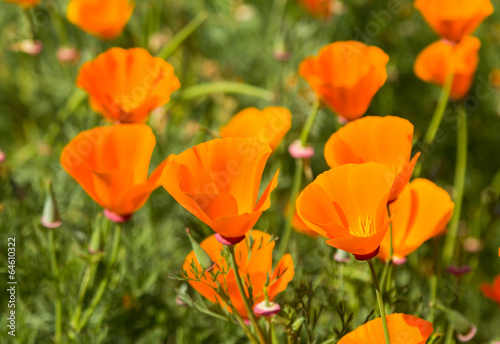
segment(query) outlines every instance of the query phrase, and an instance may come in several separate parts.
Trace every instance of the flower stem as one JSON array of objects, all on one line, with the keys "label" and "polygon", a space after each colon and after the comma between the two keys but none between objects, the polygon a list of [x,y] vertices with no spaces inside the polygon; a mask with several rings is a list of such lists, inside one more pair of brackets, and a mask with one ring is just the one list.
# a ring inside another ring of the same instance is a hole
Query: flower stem
[{"label": "flower stem", "polygon": [[373,259],[368,259],[367,261],[370,268],[370,270],[372,277],[373,282],[377,297],[379,310],[380,312],[381,317],[383,326],[384,334],[386,344],[390,344],[390,338],[387,323],[385,308],[380,288],[375,270],[372,260]]},{"label": "flower stem", "polygon": [[216,93],[226,93],[246,95],[270,101],[274,99],[274,93],[265,89],[243,83],[222,81],[222,82],[203,83],[185,88],[181,94],[181,99],[185,101],[200,97],[201,97]]},{"label": "flower stem", "polygon": [[81,321],[77,325],[75,329],[77,333],[85,326],[87,322],[94,312],[100,301],[109,282],[117,256],[120,244],[120,240],[122,229],[122,224],[119,223],[115,225],[115,229],[111,253],[107,268],[105,274],[98,287],[96,293],[91,301],[88,309],[84,313]]},{"label": "flower stem", "polygon": [[209,16],[206,11],[202,11],[189,23],[177,33],[173,39],[159,52],[158,57],[163,58],[161,59],[166,59],[174,53],[177,49],[198,27],[202,25]]},{"label": "flower stem", "polygon": [[61,343],[62,337],[61,325],[62,321],[62,308],[60,288],[60,273],[57,264],[57,260],[55,251],[54,236],[54,230],[49,228],[48,237],[49,249],[50,255],[50,259],[52,270],[55,280],[56,297],[54,303],[55,315],[54,328],[55,332],[54,343]]},{"label": "flower stem", "polygon": [[[289,214],[288,215],[278,251],[278,255],[282,256],[287,249],[290,237],[293,218],[295,214],[295,202],[299,192],[302,181],[303,169],[303,159],[296,159],[294,176],[291,193]],[[302,144],[305,148],[313,124],[317,116],[320,101],[316,100],[312,107],[305,124],[301,132],[300,139]]]},{"label": "flower stem", "polygon": [[[438,130],[447,106],[453,83],[454,78],[454,74],[450,73],[447,77],[444,85],[441,91],[440,97],[436,108],[426,133],[423,143],[424,151],[430,148],[435,138],[436,134]],[[422,156],[416,166],[414,172],[414,176],[415,178],[419,176],[422,168],[422,165],[424,160],[424,156]]]},{"label": "flower stem", "polygon": [[467,162],[467,115],[463,106],[461,106],[457,115],[457,152],[455,176],[454,185],[455,195],[454,199],[455,207],[452,218],[450,222],[449,230],[446,236],[443,252],[443,261],[445,265],[448,265],[452,260],[455,248],[462,205],[465,182]]},{"label": "flower stem", "polygon": [[265,334],[260,326],[251,306],[244,287],[243,283],[239,274],[238,266],[237,266],[235,254],[234,245],[230,246],[229,245],[229,249],[231,260],[232,265],[237,283],[239,291],[243,301],[246,310],[248,314],[248,316],[254,327],[260,340],[261,344],[266,344],[267,342]]}]

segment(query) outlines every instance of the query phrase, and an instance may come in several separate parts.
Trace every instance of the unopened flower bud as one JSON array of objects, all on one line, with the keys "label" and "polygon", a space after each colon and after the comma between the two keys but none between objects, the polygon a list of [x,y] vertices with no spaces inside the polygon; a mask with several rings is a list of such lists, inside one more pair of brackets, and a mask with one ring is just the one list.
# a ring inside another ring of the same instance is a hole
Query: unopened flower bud
[{"label": "unopened flower bud", "polygon": [[254,313],[261,316],[269,317],[274,315],[280,312],[282,310],[281,309],[280,305],[274,302],[269,302],[269,303],[266,307],[266,301],[262,301],[254,306]]},{"label": "unopened flower bud", "polygon": [[215,266],[216,265],[212,260],[208,254],[206,252],[191,235],[189,228],[187,228],[186,231],[189,239],[191,243],[192,247],[197,259],[204,271],[204,272],[212,270]]},{"label": "unopened flower bud", "polygon": [[59,214],[58,207],[54,192],[52,186],[52,184],[49,180],[47,194],[44,205],[43,212],[41,219],[42,225],[47,228],[55,228],[59,227],[62,223],[61,219]]}]

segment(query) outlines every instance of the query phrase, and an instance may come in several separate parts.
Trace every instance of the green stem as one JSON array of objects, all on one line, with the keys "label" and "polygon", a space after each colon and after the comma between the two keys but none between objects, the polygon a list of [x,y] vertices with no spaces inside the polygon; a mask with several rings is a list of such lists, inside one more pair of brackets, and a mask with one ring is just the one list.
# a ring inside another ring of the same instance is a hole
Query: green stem
[{"label": "green stem", "polygon": [[387,323],[385,308],[380,288],[375,270],[372,260],[373,259],[368,259],[367,262],[370,268],[370,270],[372,277],[373,282],[377,297],[378,305],[382,321],[384,333],[385,340],[386,344],[390,344],[390,338]]},{"label": "green stem", "polygon": [[243,283],[239,274],[238,266],[237,266],[234,248],[234,245],[230,246],[229,245],[229,249],[231,260],[232,265],[237,283],[239,291],[250,320],[254,327],[260,340],[261,344],[266,344],[267,342],[266,337],[262,329],[259,324],[257,319],[249,302]]},{"label": "green stem", "polygon": [[242,328],[249,339],[253,344],[257,344],[259,343],[257,339],[252,333],[236,309],[230,302],[230,300],[228,297],[227,303],[230,305],[232,312],[241,328]]},{"label": "green stem", "polygon": [[61,343],[62,337],[61,322],[62,324],[62,308],[60,288],[59,284],[60,282],[60,273],[57,264],[57,260],[55,251],[54,236],[54,229],[49,229],[48,235],[48,239],[50,255],[50,260],[53,274],[56,280],[55,279],[56,298],[54,302],[55,316],[55,332],[54,343]]},{"label": "green stem", "polygon": [[242,83],[222,81],[223,82],[203,83],[188,87],[183,90],[180,97],[184,101],[217,93],[225,93],[246,95],[270,101],[274,99],[274,93],[268,90]]},{"label": "green stem", "polygon": [[96,293],[91,301],[88,309],[84,313],[81,321],[77,325],[75,329],[77,333],[85,326],[87,322],[94,312],[100,301],[105,291],[110,279],[117,256],[120,244],[120,240],[122,229],[122,224],[115,224],[115,229],[113,241],[111,254],[105,274],[98,287]]},{"label": "green stem", "polygon": [[452,344],[454,343],[453,338],[453,334],[454,330],[453,326],[449,323],[447,328],[445,337],[444,344]]},{"label": "green stem", "polygon": [[467,115],[464,108],[461,106],[457,115],[457,127],[457,154],[454,186],[455,194],[454,200],[455,206],[452,218],[450,222],[449,230],[446,236],[443,252],[443,261],[446,267],[451,262],[454,252],[462,206],[465,182],[467,162]]},{"label": "green stem", "polygon": [[[436,303],[437,295],[437,277],[435,273],[434,272],[431,276],[429,283],[430,283],[430,294],[431,292],[430,304],[433,305]],[[429,322],[433,323],[435,319],[435,307],[431,306],[429,311],[428,320]]]},{"label": "green stem", "polygon": [[159,52],[158,57],[163,58],[161,59],[166,59],[173,54],[184,41],[201,25],[205,22],[209,15],[206,11],[203,11],[197,15],[191,22],[178,32],[168,44]]},{"label": "green stem", "polygon": [[[286,252],[291,234],[292,224],[295,213],[295,204],[300,188],[302,182],[303,168],[303,159],[296,159],[294,176],[291,193],[289,214],[286,220],[285,226],[278,250],[278,255],[281,256]],[[308,116],[300,135],[300,139],[302,146],[306,146],[309,135],[317,115],[319,107],[319,101],[316,100]]]},{"label": "green stem", "polygon": [[[430,148],[435,138],[436,134],[438,130],[444,114],[449,98],[454,79],[454,74],[450,73],[447,77],[444,85],[441,91],[440,97],[436,108],[423,141],[424,151]],[[414,178],[418,177],[421,171],[423,162],[424,160],[424,156],[421,156],[415,168],[414,174]]]}]

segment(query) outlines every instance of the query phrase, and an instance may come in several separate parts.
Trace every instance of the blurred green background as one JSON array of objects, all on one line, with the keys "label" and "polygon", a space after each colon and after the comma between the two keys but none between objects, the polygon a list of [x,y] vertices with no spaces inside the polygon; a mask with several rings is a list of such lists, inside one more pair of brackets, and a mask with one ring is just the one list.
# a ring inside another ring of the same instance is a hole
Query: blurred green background
[{"label": "blurred green background", "polygon": [[[263,185],[278,167],[282,169],[270,210],[264,213],[256,227],[280,235],[285,222],[284,213],[289,197],[295,163],[285,148],[298,137],[314,97],[308,85],[296,74],[300,61],[332,41],[356,39],[381,48],[390,56],[387,82],[376,95],[366,115],[398,115],[415,124],[416,152],[434,111],[441,89],[418,80],[412,71],[415,58],[424,47],[438,39],[409,1],[395,0],[399,11],[389,12],[387,0],[354,0],[340,4],[339,13],[328,20],[315,19],[293,0],[198,0],[182,1],[138,0],[132,17],[122,37],[106,43],[79,30],[64,18],[67,1],[42,0],[41,5],[27,13],[35,19],[35,35],[43,44],[43,50],[37,57],[12,51],[11,44],[31,36],[27,15],[16,6],[0,1],[0,148],[8,157],[0,167],[0,251],[4,257],[0,269],[6,281],[7,237],[17,236],[17,337],[7,336],[3,321],[0,336],[1,343],[52,343],[54,283],[47,248],[47,230],[39,225],[47,179],[52,179],[64,224],[55,231],[58,258],[64,284],[64,333],[69,332],[68,324],[85,264],[90,233],[102,211],[62,169],[58,161],[61,150],[78,132],[105,124],[74,85],[79,66],[109,48],[140,46],[156,54],[173,36],[203,10],[210,16],[169,58],[182,85],[167,106],[148,120],[158,138],[151,169],[170,153],[178,153],[212,137],[197,129],[197,122],[215,131],[240,109],[250,106],[261,108],[272,105],[285,106],[293,113],[293,126],[281,147],[268,162]],[[233,323],[209,317],[191,308],[177,305],[174,298],[185,283],[173,278],[191,248],[183,229],[191,227],[199,241],[212,232],[180,206],[160,187],[126,227],[116,270],[99,309],[75,341],[79,343],[246,343],[244,333]],[[479,67],[466,104],[469,117],[469,154],[463,213],[460,229],[460,264],[470,264],[472,272],[458,279],[443,272],[437,297],[452,304],[478,326],[478,333],[471,343],[489,343],[499,339],[500,307],[480,294],[479,285],[500,273],[500,260],[497,255],[500,244],[500,154],[500,92],[490,81],[490,73],[500,67],[500,7],[494,2],[497,12],[486,20],[475,34],[482,42]],[[354,329],[372,315],[376,303],[365,264],[350,261],[345,267],[333,260],[334,249],[317,240],[294,233],[290,245],[296,268],[295,278],[277,302],[290,305],[282,319],[284,329],[297,317],[309,317],[301,334],[301,343],[335,343],[343,329]],[[408,263],[398,268],[398,287],[389,297],[392,311],[424,316],[428,313],[428,279],[433,263],[429,242],[411,256]],[[455,104],[450,104],[431,152],[426,158],[422,175],[452,192],[456,151]],[[185,100],[183,91],[196,84],[224,80],[242,82],[272,91],[272,100],[225,93]],[[314,176],[327,169],[322,146],[337,127],[335,115],[323,107],[310,135],[317,155],[311,160]],[[65,31],[71,45],[78,48],[82,57],[77,64],[60,64],[55,53],[62,44]],[[8,293],[0,292],[0,319],[6,319]],[[476,237],[482,248],[477,252],[468,252],[462,247]],[[290,54],[284,62],[273,58],[283,48]],[[445,320],[440,315],[434,330],[444,332]],[[354,320],[343,327],[341,318],[347,319],[352,312]],[[321,308],[321,315],[316,325],[312,318]],[[205,303],[209,309],[218,313],[218,307]],[[105,247],[109,245],[112,233],[107,233]],[[186,293],[197,299],[191,288]]]}]

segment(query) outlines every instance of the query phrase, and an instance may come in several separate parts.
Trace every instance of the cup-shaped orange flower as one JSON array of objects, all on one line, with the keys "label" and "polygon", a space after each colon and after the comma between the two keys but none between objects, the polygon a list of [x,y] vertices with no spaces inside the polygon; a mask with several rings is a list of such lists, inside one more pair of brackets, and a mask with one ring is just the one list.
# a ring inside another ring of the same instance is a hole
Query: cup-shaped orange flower
[{"label": "cup-shaped orange flower", "polygon": [[491,286],[485,283],[481,285],[481,291],[483,292],[484,296],[492,300],[496,301],[499,305],[500,307],[500,275],[498,275],[495,279]]},{"label": "cup-shaped orange flower", "polygon": [[135,5],[131,0],[108,0],[104,1],[96,0],[71,0],[68,5],[67,12],[67,17],[69,21],[84,31],[101,39],[110,40],[119,36],[129,20],[133,12]]},{"label": "cup-shaped orange flower", "polygon": [[[392,260],[402,263],[406,260],[405,257],[412,253],[426,241],[431,238],[443,233],[452,215],[454,208],[454,204],[446,191],[430,181],[426,179],[415,179],[405,188],[396,201],[390,204],[390,211],[392,215],[393,255]],[[384,260],[390,259],[390,235],[388,231],[382,243],[378,257]]]},{"label": "cup-shaped orange flower", "polygon": [[[390,339],[391,343],[420,344],[425,344],[427,340],[433,332],[433,328],[432,323],[411,315],[399,313],[395,313],[386,316]],[[371,343],[376,344],[381,343],[385,343],[385,340],[381,318],[377,318],[359,327],[355,330],[344,336],[337,344],[352,344]]]},{"label": "cup-shaped orange flower", "polygon": [[415,165],[420,154],[418,152],[410,161],[414,126],[408,121],[398,117],[386,116],[384,117],[365,117],[349,123],[332,135],[325,145],[324,153],[327,164],[332,168],[351,163],[357,163],[375,162],[389,166],[395,178],[389,201],[394,201],[410,179]]},{"label": "cup-shaped orange flower", "polygon": [[490,0],[416,0],[414,5],[421,13],[424,18],[434,31],[443,38],[454,42],[458,42],[464,37],[473,33],[485,18],[492,14],[494,10]]},{"label": "cup-shaped orange flower", "polygon": [[378,47],[369,46],[357,41],[334,42],[322,48],[317,57],[309,57],[303,60],[299,68],[299,73],[308,83],[324,104],[331,108],[337,114],[348,120],[353,120],[362,116],[367,110],[373,97],[386,81],[387,77],[386,66],[390,57]]},{"label": "cup-shaped orange flower", "polygon": [[[294,275],[294,265],[290,254],[284,254],[273,270],[272,265],[272,254],[276,241],[268,234],[257,230],[253,230],[246,234],[246,239],[235,246],[235,252],[239,273],[245,286],[246,293],[251,298],[252,308],[265,299],[264,289],[268,275],[269,279],[267,288],[268,300],[273,301],[278,294],[286,289],[287,285],[292,279]],[[214,268],[204,272],[193,250],[188,254],[183,265],[184,276],[189,280],[189,284],[203,296],[212,302],[218,304],[232,312],[232,308],[228,304],[228,300],[242,318],[249,318],[237,285],[235,274],[230,262],[226,261],[222,254],[223,246],[213,235],[202,241],[201,246],[207,253],[215,264]],[[250,295],[250,287],[252,292]]]},{"label": "cup-shaped orange flower", "polygon": [[459,99],[465,97],[471,86],[477,67],[479,60],[478,54],[481,44],[480,40],[471,36],[467,36],[460,42],[456,44],[448,41],[441,40],[430,45],[423,50],[417,57],[414,67],[414,71],[417,77],[426,82],[437,84],[442,87],[445,83],[450,74],[454,73],[451,93],[452,97]]},{"label": "cup-shaped orange flower", "polygon": [[33,7],[39,4],[41,0],[5,0],[6,2],[13,3],[17,4],[23,8],[28,8]]},{"label": "cup-shaped orange flower", "polygon": [[386,233],[390,221],[386,207],[394,179],[394,175],[387,166],[376,163],[367,163],[365,164],[347,164],[330,170],[318,176],[314,182],[307,186],[297,199],[296,205],[299,216],[309,228],[328,238],[326,243],[341,250],[354,254],[355,258],[359,260],[366,260],[372,258],[378,254],[380,245]]},{"label": "cup-shaped orange flower", "polygon": [[334,10],[334,0],[298,0],[308,12],[317,17],[322,18],[327,18],[331,16]]},{"label": "cup-shaped orange flower", "polygon": [[290,130],[292,115],[288,109],[281,107],[267,107],[261,111],[254,107],[248,108],[241,111],[234,116],[227,125],[223,126],[220,130],[220,134],[222,138],[233,137],[254,137],[269,145],[273,151],[277,148],[286,134]]},{"label": "cup-shaped orange flower", "polygon": [[89,101],[92,108],[112,122],[131,123],[141,123],[145,121],[152,110],[167,103],[170,99],[170,94],[180,87],[179,81],[175,75],[173,67],[162,59],[152,56],[145,50],[141,48],[134,48],[126,50],[121,48],[112,48],[98,56],[93,60],[86,63],[81,67],[75,84],[86,91],[89,95]]},{"label": "cup-shaped orange flower", "polygon": [[71,140],[61,153],[60,162],[65,171],[74,178],[93,199],[106,210],[105,213],[110,219],[118,221],[127,219],[135,212],[143,206],[152,192],[161,185],[160,178],[167,159],[155,169],[148,179],[148,172],[151,156],[156,143],[155,137],[151,129],[145,124],[124,124],[108,127],[98,127],[81,133]]},{"label": "cup-shaped orange flower", "polygon": [[223,238],[230,242],[235,243],[243,239],[245,234],[253,227],[264,210],[268,209],[270,205],[270,194],[277,185],[278,170],[258,200],[258,195],[263,171],[271,150],[269,146],[254,138],[226,138],[213,140],[198,145],[176,156],[167,164],[162,177],[163,186],[180,204],[198,218],[209,226]]}]

